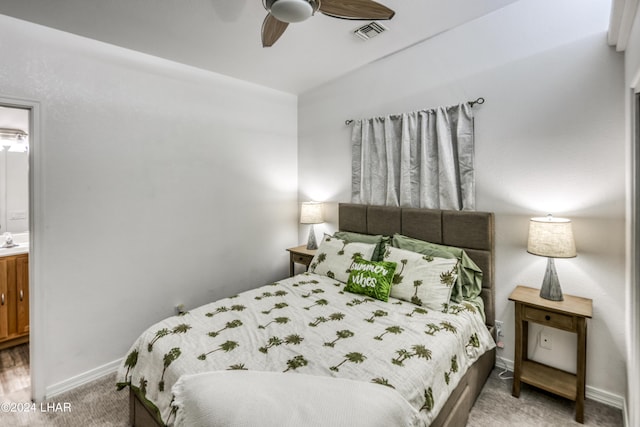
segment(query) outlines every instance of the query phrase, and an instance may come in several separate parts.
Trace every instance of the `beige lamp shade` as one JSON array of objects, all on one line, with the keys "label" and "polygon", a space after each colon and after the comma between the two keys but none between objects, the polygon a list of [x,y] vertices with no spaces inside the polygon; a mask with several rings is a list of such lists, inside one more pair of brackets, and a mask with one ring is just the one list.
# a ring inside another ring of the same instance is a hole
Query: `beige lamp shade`
[{"label": "beige lamp shade", "polygon": [[531,254],[553,258],[570,258],[576,256],[576,250],[571,221],[565,218],[555,218],[550,215],[546,217],[531,218],[529,225],[528,241],[527,250]]},{"label": "beige lamp shade", "polygon": [[571,223],[570,219],[560,218],[555,218],[550,215],[546,217],[530,218],[527,251],[532,254],[547,257],[547,265],[540,292],[540,297],[546,299],[554,301],[563,301],[563,296],[555,267],[554,258],[568,258],[577,256]]},{"label": "beige lamp shade", "polygon": [[324,222],[323,213],[323,207],[322,203],[316,202],[303,202],[301,206],[300,221],[301,224],[319,224]]}]

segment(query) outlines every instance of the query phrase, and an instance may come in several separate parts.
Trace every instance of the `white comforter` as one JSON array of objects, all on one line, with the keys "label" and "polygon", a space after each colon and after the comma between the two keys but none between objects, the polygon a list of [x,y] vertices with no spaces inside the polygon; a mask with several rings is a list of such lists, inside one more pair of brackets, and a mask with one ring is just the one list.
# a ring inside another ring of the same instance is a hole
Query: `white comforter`
[{"label": "white comforter", "polygon": [[[176,413],[188,409],[172,405],[172,386],[185,374],[232,370],[269,371],[349,379],[394,389],[418,414],[418,425],[429,425],[470,365],[495,345],[477,310],[472,304],[450,305],[445,312],[434,311],[424,312],[411,303],[391,299],[387,303],[359,295],[343,292],[343,284],[324,276],[306,273],[197,308],[182,316],[171,317],[151,327],[139,337],[132,347],[118,373],[118,386],[129,386],[158,408],[160,418],[169,425],[174,424]],[[248,397],[252,391],[251,387],[245,391]],[[217,385],[224,388],[225,382]]]}]

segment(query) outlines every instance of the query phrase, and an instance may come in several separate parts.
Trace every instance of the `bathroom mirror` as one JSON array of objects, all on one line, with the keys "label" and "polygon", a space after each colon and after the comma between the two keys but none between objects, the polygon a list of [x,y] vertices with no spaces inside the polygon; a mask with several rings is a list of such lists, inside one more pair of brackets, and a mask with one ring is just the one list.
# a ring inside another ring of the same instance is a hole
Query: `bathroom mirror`
[{"label": "bathroom mirror", "polygon": [[25,109],[0,106],[0,237],[4,232],[17,233],[23,233],[29,231],[28,205],[29,197],[28,172],[29,168],[28,149],[29,111]]}]

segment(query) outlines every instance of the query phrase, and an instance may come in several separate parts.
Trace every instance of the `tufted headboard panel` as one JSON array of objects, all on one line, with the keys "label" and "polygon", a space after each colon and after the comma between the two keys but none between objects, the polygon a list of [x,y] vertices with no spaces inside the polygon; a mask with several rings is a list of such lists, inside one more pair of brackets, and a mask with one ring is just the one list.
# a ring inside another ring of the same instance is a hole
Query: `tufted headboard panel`
[{"label": "tufted headboard panel", "polygon": [[483,270],[483,287],[481,296],[484,301],[486,324],[493,327],[495,320],[495,280],[494,273],[495,259],[494,214],[489,212],[459,211],[375,206],[341,203],[339,207],[339,230],[370,234],[379,234],[391,236],[396,233],[410,237],[435,243],[463,248],[469,256]]}]

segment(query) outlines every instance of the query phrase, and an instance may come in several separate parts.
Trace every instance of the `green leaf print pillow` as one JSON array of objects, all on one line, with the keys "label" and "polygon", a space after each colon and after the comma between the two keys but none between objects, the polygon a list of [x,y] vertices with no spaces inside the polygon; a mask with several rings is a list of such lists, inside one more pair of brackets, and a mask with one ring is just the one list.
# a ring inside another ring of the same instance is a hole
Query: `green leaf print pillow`
[{"label": "green leaf print pillow", "polygon": [[351,265],[351,270],[345,290],[353,293],[366,295],[382,301],[387,302],[391,289],[392,281],[397,264],[393,262],[377,261],[379,262],[369,261],[359,258]]},{"label": "green leaf print pillow", "polygon": [[336,231],[332,236],[349,242],[371,243],[377,245],[372,256],[371,260],[376,261],[382,261],[382,259],[386,246],[390,245],[392,237],[380,235],[370,235],[352,232],[340,231]]},{"label": "green leaf print pillow", "polygon": [[410,238],[399,234],[394,234],[392,241],[392,246],[402,249],[407,250],[425,255],[444,258],[451,258],[455,257],[459,260],[458,269],[458,278],[452,289],[451,300],[458,303],[464,300],[474,301],[480,296],[482,288],[483,272],[468,255],[463,249],[455,247],[447,246]]},{"label": "green leaf print pillow", "polygon": [[361,258],[370,260],[377,245],[364,243],[350,242],[330,236],[325,234],[314,257],[309,266],[309,272],[326,276],[344,283],[348,281],[351,266],[357,258]]},{"label": "green leaf print pillow", "polygon": [[442,310],[444,304],[448,304],[454,284],[457,278],[458,258],[442,258],[425,255],[393,247],[388,247],[384,255],[384,260],[398,263],[394,276],[390,296],[435,310]]}]

